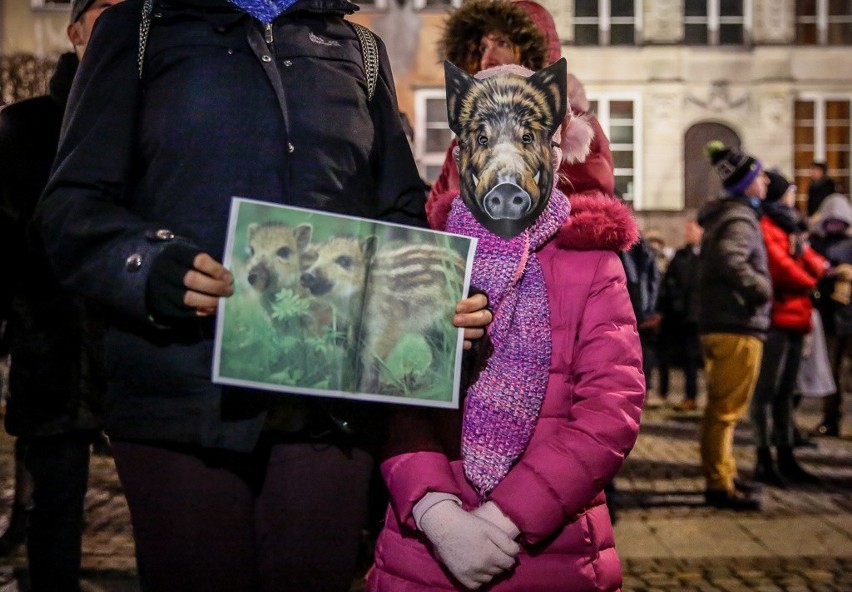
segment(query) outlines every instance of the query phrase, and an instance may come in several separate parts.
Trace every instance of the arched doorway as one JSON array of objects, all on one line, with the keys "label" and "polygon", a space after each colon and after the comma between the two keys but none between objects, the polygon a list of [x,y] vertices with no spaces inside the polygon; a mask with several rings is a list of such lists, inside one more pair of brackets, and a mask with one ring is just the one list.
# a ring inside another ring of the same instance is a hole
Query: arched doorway
[{"label": "arched doorway", "polygon": [[722,187],[720,178],[713,170],[704,150],[707,143],[713,140],[719,140],[727,146],[741,148],[741,142],[739,137],[729,126],[716,122],[701,122],[690,127],[685,133],[684,146],[685,179],[684,196],[684,204],[687,209],[700,207],[703,203],[719,194]]}]

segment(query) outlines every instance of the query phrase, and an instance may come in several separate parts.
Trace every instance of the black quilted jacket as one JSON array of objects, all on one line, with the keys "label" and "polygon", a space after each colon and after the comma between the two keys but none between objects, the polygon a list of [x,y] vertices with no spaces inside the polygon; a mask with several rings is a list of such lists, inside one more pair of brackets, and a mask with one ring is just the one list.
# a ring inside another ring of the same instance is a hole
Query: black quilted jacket
[{"label": "black quilted jacket", "polygon": [[114,437],[189,443],[234,450],[251,450],[260,435],[270,398],[257,391],[222,387],[211,382],[213,319],[163,329],[150,322],[144,294],[151,263],[176,235],[222,260],[232,196],[419,225],[424,225],[424,197],[416,167],[400,122],[387,55],[379,42],[380,72],[375,96],[368,102],[363,61],[356,33],[342,18],[357,8],[344,0],[300,0],[267,28],[224,0],[157,0],[154,7],[141,82],[137,67],[142,0],[129,0],[106,11],[99,19],[71,93],[56,165],[36,216],[53,265],[63,283],[110,308],[105,350],[109,384],[108,432]]}]

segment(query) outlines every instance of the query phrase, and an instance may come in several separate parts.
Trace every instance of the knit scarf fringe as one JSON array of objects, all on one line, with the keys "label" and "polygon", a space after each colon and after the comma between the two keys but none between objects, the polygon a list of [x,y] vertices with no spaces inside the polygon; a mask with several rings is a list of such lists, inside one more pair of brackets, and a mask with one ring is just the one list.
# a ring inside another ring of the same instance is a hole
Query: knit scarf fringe
[{"label": "knit scarf fringe", "polygon": [[494,319],[487,329],[494,350],[466,395],[462,430],[462,455],[465,474],[483,497],[497,486],[528,445],[539,415],[547,386],[551,353],[551,327],[546,285],[541,267],[534,253],[555,234],[568,218],[571,206],[564,194],[554,189],[547,206],[535,223],[517,236],[508,240],[491,233],[478,223],[459,196],[454,199],[446,228],[449,232],[478,238],[470,284],[481,289],[487,294]]}]

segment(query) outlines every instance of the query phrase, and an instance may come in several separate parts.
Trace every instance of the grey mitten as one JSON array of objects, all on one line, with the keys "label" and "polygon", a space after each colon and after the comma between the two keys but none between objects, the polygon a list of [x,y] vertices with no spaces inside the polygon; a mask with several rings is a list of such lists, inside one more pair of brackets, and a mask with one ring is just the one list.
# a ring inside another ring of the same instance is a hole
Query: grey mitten
[{"label": "grey mitten", "polygon": [[467,588],[474,590],[489,582],[497,575],[511,568],[515,563],[515,558],[520,551],[520,546],[499,527],[462,509],[457,503],[451,500],[444,500],[434,505],[425,512],[420,521],[420,527],[433,546],[437,556],[458,581]]}]

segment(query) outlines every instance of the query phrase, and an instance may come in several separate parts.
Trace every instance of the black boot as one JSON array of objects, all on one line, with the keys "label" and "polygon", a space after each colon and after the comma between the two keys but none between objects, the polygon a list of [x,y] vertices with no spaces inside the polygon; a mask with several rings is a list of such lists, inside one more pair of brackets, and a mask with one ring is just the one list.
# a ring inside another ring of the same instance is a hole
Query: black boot
[{"label": "black boot", "polygon": [[715,508],[732,510],[737,511],[757,511],[761,510],[761,503],[758,498],[741,493],[735,489],[731,491],[719,490],[705,490],[705,497],[706,504]]},{"label": "black boot", "polygon": [[0,557],[7,557],[13,554],[17,549],[21,545],[26,541],[27,509],[23,504],[16,502],[13,505],[12,511],[6,531],[0,537]]},{"label": "black boot", "polygon": [[771,486],[782,488],[786,488],[787,483],[778,472],[775,468],[770,447],[761,446],[757,448],[757,452],[756,463],[754,471],[754,479]]},{"label": "black boot", "polygon": [[821,479],[802,468],[796,459],[793,453],[793,448],[789,446],[778,446],[777,465],[778,471],[782,478],[790,483],[803,484],[819,484]]},{"label": "black boot", "polygon": [[797,426],[793,425],[793,444],[794,448],[817,448],[817,443],[803,434],[801,430]]}]

